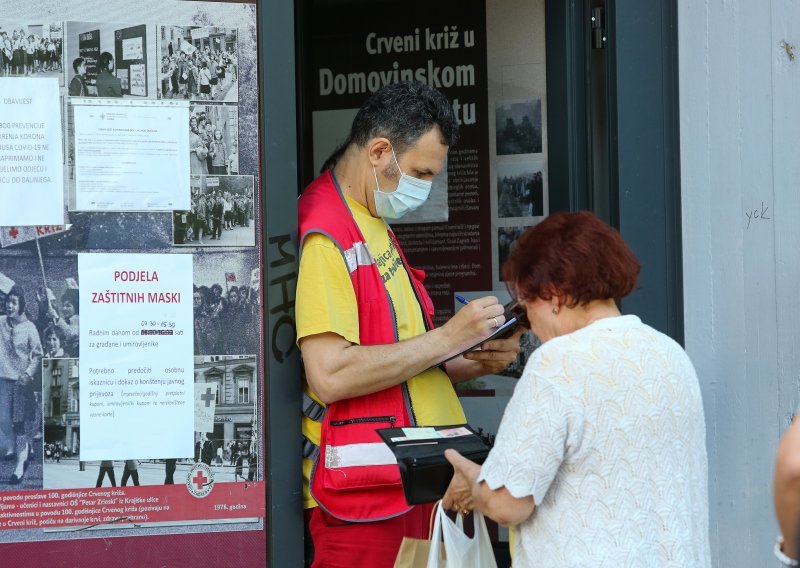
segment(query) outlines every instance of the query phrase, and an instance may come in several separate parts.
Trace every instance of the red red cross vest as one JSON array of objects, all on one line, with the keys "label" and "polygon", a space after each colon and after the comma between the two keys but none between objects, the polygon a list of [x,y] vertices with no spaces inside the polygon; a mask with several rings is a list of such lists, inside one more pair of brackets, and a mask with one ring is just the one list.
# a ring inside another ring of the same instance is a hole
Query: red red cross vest
[{"label": "red red cross vest", "polygon": [[[406,383],[372,394],[338,401],[328,406],[322,419],[319,451],[311,473],[310,490],[313,497],[326,512],[340,519],[355,522],[376,521],[400,515],[412,509],[404,498],[398,466],[393,454],[374,430],[381,428],[415,425],[415,421]],[[304,238],[311,233],[321,233],[329,237],[339,249],[349,270],[358,306],[360,345],[390,344],[398,341],[396,318],[389,295],[376,264],[331,172],[326,172],[314,180],[304,191],[298,202],[300,249]],[[424,272],[410,268],[391,230],[386,227],[409,276],[429,330],[432,326],[433,304],[423,285]]]}]

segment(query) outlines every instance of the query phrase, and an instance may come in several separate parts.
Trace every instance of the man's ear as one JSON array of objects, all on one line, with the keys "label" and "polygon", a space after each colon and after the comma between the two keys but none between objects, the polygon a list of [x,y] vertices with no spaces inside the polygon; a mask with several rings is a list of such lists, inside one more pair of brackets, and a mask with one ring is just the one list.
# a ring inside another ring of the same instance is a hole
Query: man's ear
[{"label": "man's ear", "polygon": [[377,168],[381,168],[386,166],[391,158],[392,144],[386,137],[377,137],[370,140],[367,144],[368,155],[371,165]]}]

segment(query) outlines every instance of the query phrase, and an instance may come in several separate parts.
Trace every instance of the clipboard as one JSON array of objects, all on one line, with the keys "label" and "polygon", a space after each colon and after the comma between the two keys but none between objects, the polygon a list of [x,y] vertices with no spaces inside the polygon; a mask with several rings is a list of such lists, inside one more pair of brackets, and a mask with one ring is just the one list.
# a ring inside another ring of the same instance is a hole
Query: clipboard
[{"label": "clipboard", "polygon": [[431,427],[384,428],[376,430],[395,455],[399,468],[405,497],[407,502],[411,505],[435,502],[443,496],[454,474],[453,468],[444,456],[445,449],[454,449],[472,461],[482,464],[488,455],[490,448],[478,434],[467,424],[459,424]]},{"label": "clipboard", "polygon": [[445,359],[438,364],[440,365],[471,351],[478,349],[483,343],[495,339],[503,339],[511,336],[520,327],[528,328],[527,318],[522,322],[514,313],[514,309],[519,303],[513,300],[504,305],[504,312],[505,322],[499,327],[494,329],[490,334],[473,345],[462,351]]}]

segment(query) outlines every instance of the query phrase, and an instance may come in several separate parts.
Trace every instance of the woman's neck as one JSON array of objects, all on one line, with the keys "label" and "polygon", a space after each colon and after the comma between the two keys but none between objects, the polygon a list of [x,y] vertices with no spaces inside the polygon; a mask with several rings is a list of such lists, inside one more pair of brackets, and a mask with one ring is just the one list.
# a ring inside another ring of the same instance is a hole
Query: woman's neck
[{"label": "woman's neck", "polygon": [[612,299],[608,299],[604,300],[596,300],[592,301],[584,307],[584,313],[585,321],[583,326],[587,326],[596,321],[610,317],[616,317],[621,315],[615,301]]}]

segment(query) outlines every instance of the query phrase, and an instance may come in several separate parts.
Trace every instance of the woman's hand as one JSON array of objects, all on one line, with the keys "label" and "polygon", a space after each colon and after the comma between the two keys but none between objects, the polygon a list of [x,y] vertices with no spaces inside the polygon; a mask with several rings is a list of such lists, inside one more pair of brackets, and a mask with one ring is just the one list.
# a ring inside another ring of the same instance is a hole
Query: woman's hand
[{"label": "woman's hand", "polygon": [[445,458],[453,465],[454,471],[454,476],[445,494],[442,499],[442,507],[453,510],[466,514],[475,508],[472,490],[480,470],[479,465],[464,457],[455,450],[449,449],[445,451]]}]

